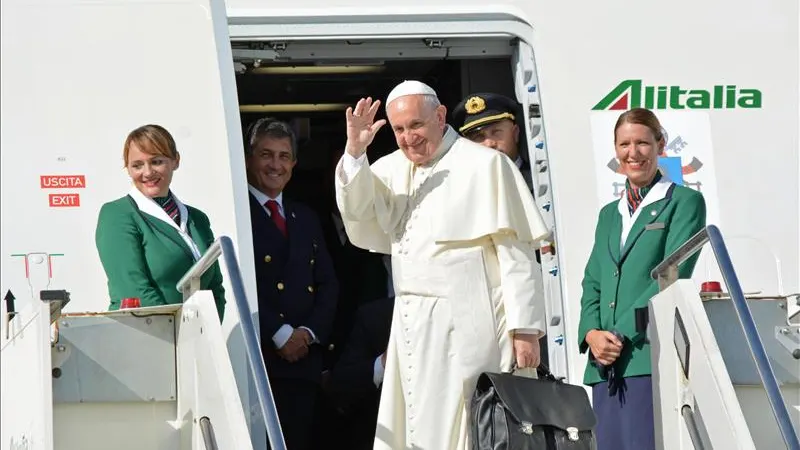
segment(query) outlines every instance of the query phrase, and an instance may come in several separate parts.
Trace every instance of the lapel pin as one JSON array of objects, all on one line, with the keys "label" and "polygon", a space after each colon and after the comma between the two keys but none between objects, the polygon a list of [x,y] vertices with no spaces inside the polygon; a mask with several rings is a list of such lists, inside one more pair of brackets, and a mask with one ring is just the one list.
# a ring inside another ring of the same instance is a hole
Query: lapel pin
[{"label": "lapel pin", "polygon": [[292,219],[293,218],[295,218],[295,214],[293,211],[291,214]]},{"label": "lapel pin", "polygon": [[652,210],[651,212],[651,216],[656,216],[657,212],[656,210]]}]

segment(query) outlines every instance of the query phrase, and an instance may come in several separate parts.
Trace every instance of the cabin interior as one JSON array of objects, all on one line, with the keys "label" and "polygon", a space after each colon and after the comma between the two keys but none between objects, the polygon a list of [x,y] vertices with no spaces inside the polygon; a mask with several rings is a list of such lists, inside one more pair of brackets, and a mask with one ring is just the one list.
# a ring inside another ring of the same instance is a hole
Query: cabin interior
[{"label": "cabin interior", "polygon": [[[260,117],[274,117],[291,123],[298,137],[298,162],[284,192],[286,197],[305,203],[317,212],[332,256],[342,292],[352,292],[353,285],[364,283],[366,279],[387,278],[381,258],[360,262],[336,258],[334,239],[343,232],[334,228],[339,224],[333,217],[336,211],[334,184],[334,170],[344,150],[346,139],[345,109],[366,97],[384,100],[392,89],[402,81],[413,79],[427,83],[435,90],[448,111],[448,123],[452,118],[452,110],[468,93],[493,92],[515,98],[512,58],[517,42],[506,37],[486,41],[446,40],[437,44],[422,39],[404,42],[391,41],[368,43],[339,42],[285,43],[284,47],[262,42],[232,42],[242,130]],[[398,148],[390,126],[383,126],[368,151],[370,162]],[[344,330],[352,329],[352,314],[360,302],[374,300],[365,298],[353,299],[340,294],[336,320]],[[266,54],[280,47],[278,57],[259,59],[239,55],[256,55],[266,48]],[[520,152],[526,159],[525,136],[520,135]],[[387,118],[382,104],[376,119]]]},{"label": "cabin interior", "polygon": [[[515,98],[511,56],[516,45],[513,40],[503,39],[493,43],[491,56],[454,57],[448,56],[459,43],[443,42],[443,48],[430,48],[430,56],[421,48],[427,44],[421,39],[407,44],[393,42],[381,56],[366,51],[361,58],[351,56],[354,52],[345,50],[353,45],[347,42],[319,44],[320,52],[305,49],[292,54],[292,43],[288,44],[278,61],[258,61],[247,58],[235,58],[238,68],[236,77],[242,129],[260,117],[272,116],[292,123],[299,141],[298,163],[285,192],[287,196],[313,207],[319,214],[326,215],[334,208],[333,170],[345,146],[345,109],[364,97],[384,99],[395,85],[405,80],[414,79],[427,83],[438,93],[440,100],[448,109],[448,122],[452,110],[467,94],[475,92],[495,92]],[[379,132],[368,153],[371,162],[397,148],[390,126],[384,126]],[[234,56],[237,49],[263,48],[264,42],[233,42]],[[491,52],[473,46],[468,53],[486,54]],[[422,56],[417,59],[404,59],[404,53]],[[377,118],[385,118],[385,111],[382,105]],[[338,47],[346,51],[329,51]],[[523,155],[528,153],[521,147]]]},{"label": "cabin interior", "polygon": [[[339,279],[340,293],[336,322],[345,321],[336,328],[351,329],[350,314],[363,302],[373,300],[376,291],[355,286],[386,278],[386,292],[390,296],[387,261],[364,256],[340,259],[335,253],[350,255],[361,251],[336,245],[335,239],[342,240],[344,235],[341,223],[336,216],[334,170],[343,152],[346,141],[345,110],[367,96],[383,100],[395,86],[405,80],[414,79],[427,83],[436,91],[442,104],[446,106],[450,123],[453,108],[469,93],[492,92],[515,98],[513,56],[518,44],[516,40],[506,37],[476,39],[458,38],[440,40],[408,39],[354,41],[302,41],[288,42],[232,41],[242,131],[260,117],[275,117],[292,124],[298,138],[298,161],[284,193],[289,198],[304,203],[316,211]],[[383,126],[367,152],[371,162],[395,150],[397,146],[390,126]],[[526,159],[524,127],[520,127],[520,154]],[[386,118],[383,104],[377,118]],[[362,293],[350,295],[353,289]]]}]

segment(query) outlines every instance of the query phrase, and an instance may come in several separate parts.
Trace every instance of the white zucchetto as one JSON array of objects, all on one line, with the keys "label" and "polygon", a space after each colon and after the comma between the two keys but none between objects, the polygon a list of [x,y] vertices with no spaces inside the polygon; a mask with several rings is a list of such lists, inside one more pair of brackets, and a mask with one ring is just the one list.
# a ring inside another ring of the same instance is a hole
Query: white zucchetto
[{"label": "white zucchetto", "polygon": [[437,94],[431,87],[424,83],[414,80],[406,80],[396,86],[389,94],[386,100],[386,105],[387,105],[399,97],[409,95],[430,95],[438,98]]}]

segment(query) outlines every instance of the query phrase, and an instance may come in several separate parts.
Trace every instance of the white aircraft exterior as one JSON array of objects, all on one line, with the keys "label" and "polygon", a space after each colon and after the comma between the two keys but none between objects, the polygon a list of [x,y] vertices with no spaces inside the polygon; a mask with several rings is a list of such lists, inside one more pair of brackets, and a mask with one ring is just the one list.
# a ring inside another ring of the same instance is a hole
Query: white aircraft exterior
[{"label": "white aircraft exterior", "polygon": [[[258,312],[240,115],[240,111],[293,111],[291,106],[240,105],[236,72],[280,65],[373,66],[389,61],[457,60],[508,59],[505,70],[487,75],[470,63],[461,67],[462,96],[473,87],[491,91],[491,83],[473,81],[481,77],[504,80],[525,110],[524,127],[542,214],[554,233],[555,255],[543,255],[542,275],[549,320],[548,341],[552,371],[579,385],[586,360],[576,345],[582,280],[599,208],[616,198],[624,178],[613,170],[613,125],[620,112],[638,106],[654,109],[668,134],[664,164],[679,181],[704,193],[709,221],[722,231],[745,294],[783,297],[800,291],[800,195],[798,3],[773,0],[639,2],[619,0],[600,2],[407,0],[401,3],[305,0],[281,3],[246,0],[117,1],[3,0],[0,79],[2,232],[0,294],[14,293],[17,311],[39,308],[39,290],[66,289],[72,298],[63,313],[107,310],[107,283],[93,241],[99,206],[125,194],[131,186],[120,156],[126,133],[147,122],[163,125],[174,134],[183,159],[172,186],[183,201],[208,213],[216,236],[228,236],[234,241],[250,309]],[[238,338],[239,316],[230,297],[222,329],[254,449],[266,447],[245,353]],[[4,424],[0,448],[60,449],[58,439],[30,432],[23,448]],[[722,280],[712,254],[704,249],[692,283]],[[3,402],[3,422],[32,405]],[[792,300],[784,303],[787,317],[795,317],[799,307]],[[8,325],[3,302],[3,341],[6,346]],[[4,384],[2,398],[14,389],[34,389]],[[786,403],[800,406],[799,396]]]}]

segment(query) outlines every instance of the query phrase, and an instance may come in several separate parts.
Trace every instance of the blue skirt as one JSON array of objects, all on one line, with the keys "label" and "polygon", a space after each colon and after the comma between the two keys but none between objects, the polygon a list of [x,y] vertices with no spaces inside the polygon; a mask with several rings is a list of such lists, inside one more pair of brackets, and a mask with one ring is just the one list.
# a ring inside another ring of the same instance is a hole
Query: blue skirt
[{"label": "blue skirt", "polygon": [[621,385],[613,395],[609,395],[608,382],[601,382],[592,387],[593,408],[597,417],[596,433],[598,446],[596,450],[654,450],[655,446],[652,384],[651,375],[624,378]]}]

